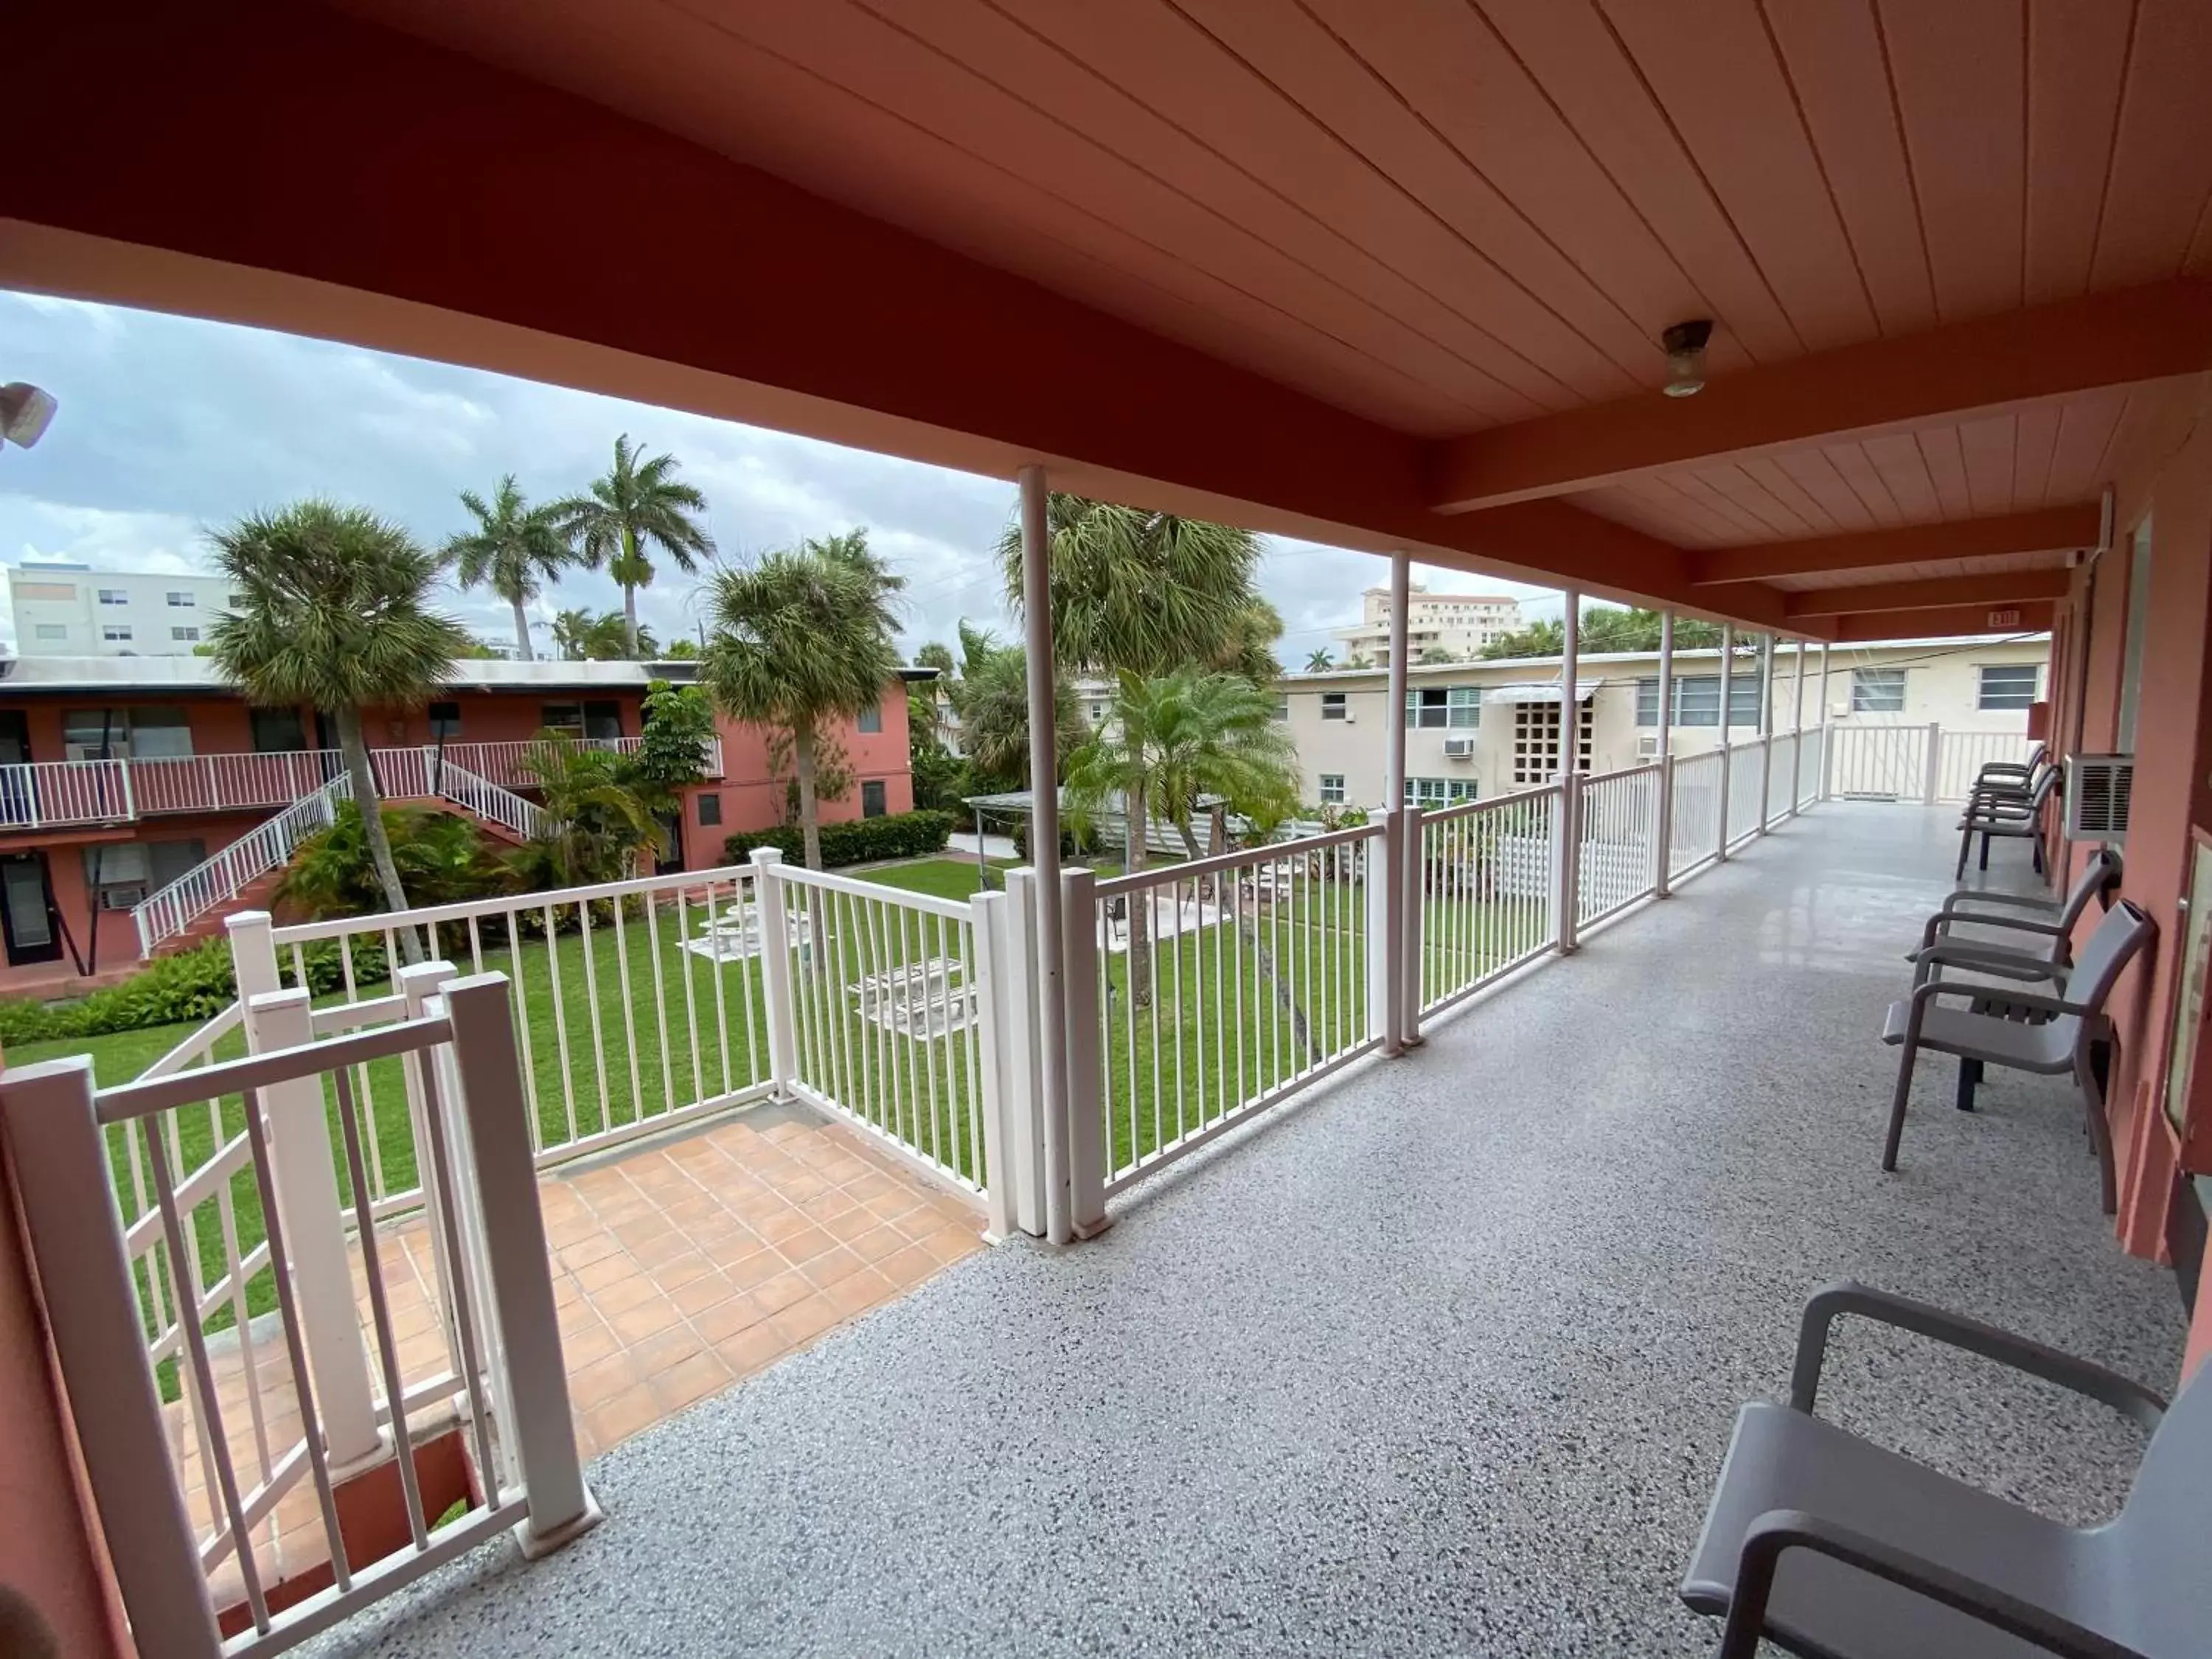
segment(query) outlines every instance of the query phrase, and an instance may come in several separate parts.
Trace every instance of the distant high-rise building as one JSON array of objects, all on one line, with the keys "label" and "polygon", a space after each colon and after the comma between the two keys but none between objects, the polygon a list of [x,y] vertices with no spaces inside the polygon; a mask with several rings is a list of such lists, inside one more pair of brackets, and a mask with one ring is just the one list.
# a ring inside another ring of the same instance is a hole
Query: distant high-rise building
[{"label": "distant high-rise building", "polygon": [[[1426,653],[1440,650],[1455,658],[1474,657],[1492,641],[1520,628],[1519,602],[1510,596],[1474,593],[1431,593],[1417,584],[1410,591],[1407,634],[1411,653],[1417,661]],[[1363,657],[1379,664],[1386,659],[1390,636],[1390,589],[1382,585],[1364,591],[1361,623],[1354,628],[1334,630],[1348,657]]]},{"label": "distant high-rise building", "polygon": [[123,574],[94,569],[82,562],[27,562],[8,571],[18,653],[24,656],[190,656],[205,641],[216,618],[234,605],[232,586],[222,577],[168,574]]}]

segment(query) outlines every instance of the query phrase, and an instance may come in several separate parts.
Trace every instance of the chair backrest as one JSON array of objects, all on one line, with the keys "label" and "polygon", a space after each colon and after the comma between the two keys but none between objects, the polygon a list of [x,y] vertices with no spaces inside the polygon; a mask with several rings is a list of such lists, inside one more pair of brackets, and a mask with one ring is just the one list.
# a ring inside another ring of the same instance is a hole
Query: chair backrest
[{"label": "chair backrest", "polygon": [[2062,770],[2055,765],[2046,763],[2039,775],[2033,779],[2028,803],[2031,811],[2039,811],[2051,795],[2058,789],[2063,775]]},{"label": "chair backrest", "polygon": [[2201,1652],[2212,1626],[2212,1573],[2204,1569],[2204,1539],[2212,1528],[2212,1363],[2206,1363],[2181,1390],[2150,1439],[2129,1497],[2109,1531],[2124,1581],[2115,1588],[2129,1607],[2130,1644],[2148,1652]]},{"label": "chair backrest", "polygon": [[2096,849],[2089,857],[2067,896],[2056,922],[2069,934],[2093,901],[2103,899],[2109,913],[2111,896],[2118,892],[2124,870],[2119,853],[2107,847]]},{"label": "chair backrest", "polygon": [[2151,918],[2131,901],[2122,898],[2107,912],[2078,956],[2068,984],[2067,1000],[2101,1013],[2106,1000],[2119,976],[2132,958],[2155,935],[2156,927]]}]

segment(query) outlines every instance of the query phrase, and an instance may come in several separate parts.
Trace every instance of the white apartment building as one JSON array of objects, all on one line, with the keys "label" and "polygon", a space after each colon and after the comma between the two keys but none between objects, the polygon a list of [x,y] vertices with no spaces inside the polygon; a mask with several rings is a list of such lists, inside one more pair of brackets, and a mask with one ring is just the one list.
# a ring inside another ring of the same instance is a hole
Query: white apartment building
[{"label": "white apartment building", "polygon": [[207,637],[215,619],[232,604],[229,586],[224,579],[201,575],[122,574],[94,570],[84,562],[27,562],[8,572],[18,653],[24,656],[189,656]]},{"label": "white apartment building", "polygon": [[[1899,742],[1838,743],[1838,765],[1869,771],[1868,793],[1889,789],[1893,781],[1872,772],[1909,772],[1905,786],[1917,792],[1932,726],[1951,738],[1933,746],[1951,770],[2008,753],[2025,744],[2029,708],[2046,695],[2047,636],[2023,641],[1954,639],[1833,648],[1826,693],[1829,720],[1837,729],[1898,728]],[[1554,657],[1411,667],[1407,706],[1407,799],[1431,808],[1544,783],[1561,768],[1560,659]],[[1285,675],[1278,684],[1279,713],[1297,747],[1306,803],[1375,808],[1383,804],[1387,765],[1388,676],[1381,668]],[[1581,769],[1596,775],[1646,763],[1657,754],[1658,664],[1656,652],[1583,655],[1577,684]],[[1720,747],[1721,674],[1717,649],[1676,652],[1673,751],[1686,757]],[[1759,659],[1740,651],[1733,674],[1729,738],[1739,744],[1756,737],[1759,719]],[[1775,730],[1790,731],[1799,706],[1795,645],[1776,649]],[[1818,647],[1807,650],[1803,725],[1820,723]],[[1845,776],[1837,788],[1850,793],[1857,780]]]},{"label": "white apartment building", "polygon": [[[1426,653],[1441,650],[1456,658],[1474,657],[1495,639],[1520,627],[1519,601],[1510,596],[1470,593],[1431,593],[1416,584],[1409,593],[1407,630],[1413,656],[1417,661]],[[1347,659],[1358,657],[1378,663],[1386,660],[1389,644],[1391,593],[1387,585],[1370,587],[1362,595],[1362,620],[1356,627],[1334,631]]]}]

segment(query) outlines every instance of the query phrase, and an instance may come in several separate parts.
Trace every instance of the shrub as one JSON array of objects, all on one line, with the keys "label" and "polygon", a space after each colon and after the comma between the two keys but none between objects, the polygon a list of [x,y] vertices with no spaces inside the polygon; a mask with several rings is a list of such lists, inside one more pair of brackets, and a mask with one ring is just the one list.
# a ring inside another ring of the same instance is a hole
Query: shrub
[{"label": "shrub", "polygon": [[[0,1045],[86,1038],[161,1025],[210,1020],[237,998],[228,941],[214,939],[191,949],[158,957],[128,980],[74,1000],[46,1002],[27,1000],[0,1001]],[[341,990],[344,983],[339,943],[328,939],[309,945],[303,953],[308,989],[317,997]],[[388,978],[388,963],[381,939],[356,939],[352,945],[355,983],[358,987]],[[281,976],[287,985],[294,981],[289,950],[279,951]]]},{"label": "shrub", "polygon": [[[824,867],[921,856],[944,850],[955,823],[954,814],[944,811],[918,811],[820,825],[819,832]],[[803,832],[796,826],[782,826],[764,830],[738,832],[725,838],[726,862],[744,862],[756,847],[776,847],[793,864],[804,860]]]}]

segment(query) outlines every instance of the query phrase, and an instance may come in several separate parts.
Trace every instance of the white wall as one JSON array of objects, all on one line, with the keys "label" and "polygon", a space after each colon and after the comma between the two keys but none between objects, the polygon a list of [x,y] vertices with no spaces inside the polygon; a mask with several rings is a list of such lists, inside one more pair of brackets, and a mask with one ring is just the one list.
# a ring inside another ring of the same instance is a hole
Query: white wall
[{"label": "white wall", "polygon": [[[228,605],[230,584],[217,577],[167,574],[127,574],[98,571],[62,570],[34,567],[13,568],[8,573],[20,655],[27,656],[188,656],[206,640],[215,619]],[[171,605],[172,593],[189,596],[189,605]],[[102,602],[101,592],[121,595],[120,603]],[[176,637],[179,629],[197,630],[198,639]],[[128,630],[128,639],[109,638],[112,630]]]}]

